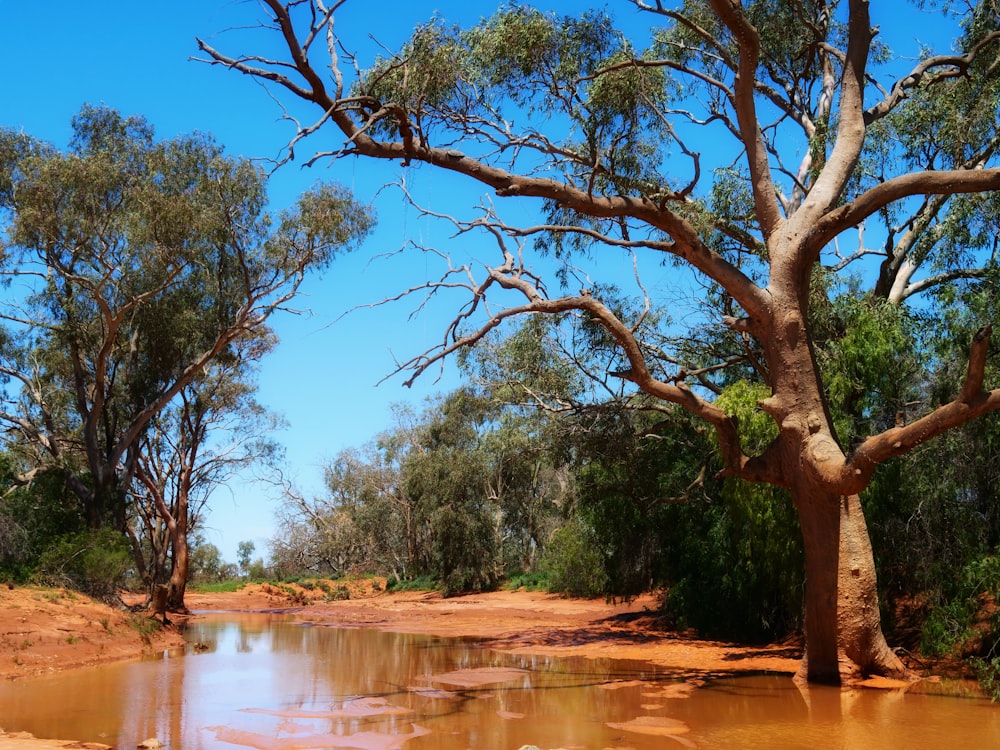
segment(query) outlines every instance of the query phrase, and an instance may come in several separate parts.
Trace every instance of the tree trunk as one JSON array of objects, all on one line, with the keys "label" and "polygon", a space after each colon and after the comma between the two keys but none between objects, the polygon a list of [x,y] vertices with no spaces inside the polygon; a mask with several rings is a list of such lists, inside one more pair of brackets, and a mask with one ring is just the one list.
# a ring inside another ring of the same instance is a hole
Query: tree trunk
[{"label": "tree trunk", "polygon": [[804,542],[806,574],[805,610],[805,654],[797,679],[841,685],[871,675],[907,677],[911,674],[888,646],[882,633],[873,554],[858,495],[837,496],[823,490],[803,476],[792,486],[792,496],[797,508]]},{"label": "tree trunk", "polygon": [[173,562],[170,579],[168,585],[167,606],[169,610],[183,612],[187,610],[184,600],[189,573],[189,547],[186,533],[179,533],[174,535],[173,542],[173,553],[172,558]]},{"label": "tree trunk", "polygon": [[[171,538],[172,554],[171,576],[168,585],[168,607],[173,611],[186,611],[184,600],[189,572],[189,553],[188,532],[189,526],[188,511],[189,507],[188,494],[189,481],[185,476],[181,482],[181,489],[178,494],[173,514],[165,513]],[[168,511],[164,504],[162,511]]]}]

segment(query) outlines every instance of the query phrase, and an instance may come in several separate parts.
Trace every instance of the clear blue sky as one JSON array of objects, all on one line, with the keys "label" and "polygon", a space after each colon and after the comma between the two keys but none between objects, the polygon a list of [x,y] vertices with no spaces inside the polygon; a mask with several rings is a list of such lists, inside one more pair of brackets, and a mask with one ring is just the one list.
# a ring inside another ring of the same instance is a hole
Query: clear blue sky
[{"label": "clear blue sky", "polygon": [[[83,103],[101,103],[149,118],[162,138],[197,130],[210,132],[233,154],[249,157],[273,157],[290,135],[287,126],[279,122],[279,109],[257,84],[237,74],[188,60],[197,54],[196,35],[225,51],[244,52],[246,36],[223,33],[226,28],[253,23],[259,14],[257,3],[232,0],[177,0],[166,4],[132,0],[31,2],[0,0],[0,68],[6,73],[0,87],[0,126],[18,128],[64,148],[70,120]],[[451,368],[439,384],[427,376],[412,389],[402,388],[399,378],[375,387],[393,368],[394,356],[404,359],[438,342],[442,331],[441,317],[426,315],[408,321],[408,303],[358,312],[332,325],[339,314],[356,305],[374,302],[435,274],[419,262],[370,264],[371,255],[397,249],[405,237],[434,230],[396,197],[379,200],[379,230],[361,253],[337,261],[323,277],[309,282],[301,307],[311,308],[313,315],[273,320],[282,343],[262,367],[260,401],[286,417],[291,426],[276,437],[287,447],[290,471],[305,494],[321,493],[323,463],[343,448],[360,445],[391,425],[390,404],[403,400],[419,406],[426,395],[455,387],[458,379]],[[354,0],[337,19],[343,36],[365,42],[369,33],[389,48],[396,48],[418,22],[426,21],[436,9],[448,19],[465,24],[493,12],[498,2],[380,2]],[[208,539],[219,546],[226,560],[235,560],[237,542],[250,538],[262,553],[274,531],[274,501],[266,489],[238,483],[215,494],[208,520]],[[346,161],[308,171],[289,164],[271,179],[271,199],[277,208],[292,203],[296,194],[319,179],[335,179],[351,187],[360,201],[371,201],[379,186],[395,177],[399,167]],[[931,36],[932,28],[894,29],[890,9],[903,0],[873,6],[875,21],[894,33],[893,43],[903,54],[915,54],[914,39]],[[427,169],[407,174],[432,201],[453,191],[446,181],[433,186]],[[621,22],[644,25],[628,2],[607,3]],[[564,0],[537,5],[570,13],[582,5]],[[470,186],[466,208],[477,203],[478,190]]]}]

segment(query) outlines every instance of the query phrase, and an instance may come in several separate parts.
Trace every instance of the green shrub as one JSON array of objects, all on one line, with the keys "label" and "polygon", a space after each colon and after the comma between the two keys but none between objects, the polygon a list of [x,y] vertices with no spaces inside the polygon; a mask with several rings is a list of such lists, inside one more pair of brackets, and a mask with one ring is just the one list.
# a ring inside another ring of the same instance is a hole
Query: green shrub
[{"label": "green shrub", "polygon": [[517,590],[522,588],[529,591],[546,591],[551,590],[551,579],[548,572],[542,571],[537,572],[525,573],[516,574],[508,578],[504,587],[509,590]]},{"label": "green shrub", "polygon": [[119,590],[123,587],[132,564],[132,558],[124,535],[110,529],[83,532],[66,536],[44,551],[40,558],[36,575],[37,580],[44,585],[69,587],[104,601],[112,602],[117,599]]},{"label": "green shrub", "polygon": [[923,627],[920,651],[930,656],[940,656],[956,652],[991,658],[1000,643],[1000,624],[996,616],[984,618],[985,603],[1000,601],[1000,555],[987,555],[971,561],[963,567],[953,594],[932,609]]},{"label": "green shrub", "polygon": [[980,685],[987,696],[994,702],[1000,701],[1000,656],[995,656],[986,659],[975,657],[970,660],[976,672]]},{"label": "green shrub", "polygon": [[350,591],[347,585],[339,584],[335,587],[328,590],[324,598],[327,601],[344,601],[350,599]]},{"label": "green shrub", "polygon": [[154,635],[158,634],[162,629],[161,623],[153,618],[134,613],[129,616],[128,625],[139,634],[141,638],[146,644],[150,643]]},{"label": "green shrub", "polygon": [[447,505],[437,509],[433,515],[432,569],[441,584],[440,589],[445,596],[471,591],[487,591],[496,589],[499,581],[500,553],[498,540],[490,517],[484,508],[470,505]]},{"label": "green shrub", "polygon": [[393,576],[387,579],[386,586],[386,591],[432,591],[439,588],[438,582],[433,576],[426,575],[411,579],[400,579]]},{"label": "green shrub", "polygon": [[609,580],[604,565],[604,559],[596,542],[594,532],[578,520],[574,520],[556,531],[546,547],[542,560],[542,568],[549,578],[549,590],[558,593],[582,597],[597,597],[606,595]]},{"label": "green shrub", "polygon": [[247,584],[246,580],[236,579],[228,579],[228,580],[212,582],[198,582],[191,584],[188,588],[193,591],[201,593],[224,593],[242,590]]}]

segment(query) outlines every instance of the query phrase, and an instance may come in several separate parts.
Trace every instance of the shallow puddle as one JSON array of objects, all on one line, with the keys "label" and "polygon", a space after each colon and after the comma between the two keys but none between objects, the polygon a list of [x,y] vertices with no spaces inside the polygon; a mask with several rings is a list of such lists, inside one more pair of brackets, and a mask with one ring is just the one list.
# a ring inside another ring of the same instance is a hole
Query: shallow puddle
[{"label": "shallow puddle", "polygon": [[657,748],[820,748],[836,750],[1000,747],[1000,707],[981,699],[891,690],[797,689],[788,677],[754,677],[719,680],[697,689],[652,666],[625,662],[504,655],[465,642],[307,624],[276,615],[213,615],[194,621],[188,629],[190,644],[184,657],[83,669],[0,685],[0,726],[41,736],[96,741],[127,749],[152,736],[175,750],[341,748],[364,750],[453,750],[469,748],[516,750],[527,743],[544,748],[646,749]]}]

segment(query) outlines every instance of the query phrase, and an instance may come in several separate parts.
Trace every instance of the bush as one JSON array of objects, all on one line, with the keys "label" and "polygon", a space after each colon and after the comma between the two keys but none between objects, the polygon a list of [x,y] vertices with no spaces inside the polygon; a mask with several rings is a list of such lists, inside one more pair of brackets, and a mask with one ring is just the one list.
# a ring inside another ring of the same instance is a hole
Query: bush
[{"label": "bush", "polygon": [[10,515],[4,514],[0,509],[0,577],[6,577],[16,580],[24,580],[30,549],[30,538],[28,532]]},{"label": "bush", "polygon": [[526,572],[513,575],[507,579],[504,589],[513,590],[517,590],[522,588],[529,591],[551,591],[551,581],[548,572]]},{"label": "bush", "polygon": [[997,615],[991,613],[996,602],[1000,601],[1000,555],[987,555],[966,564],[963,568],[954,594],[931,610],[922,632],[921,651],[929,656],[939,656],[957,652],[961,655],[993,658],[1000,643],[1000,625]]},{"label": "bush", "polygon": [[1000,701],[1000,656],[994,656],[986,660],[975,656],[971,661],[973,666],[976,671],[980,685],[987,696],[994,702]]},{"label": "bush", "polygon": [[434,535],[432,545],[433,574],[440,582],[443,595],[448,596],[470,591],[488,591],[496,588],[499,581],[498,570],[500,566],[498,541],[490,518],[483,508],[447,505],[436,510],[433,516]]},{"label": "bush", "polygon": [[344,601],[350,599],[350,589],[345,584],[339,584],[327,592],[324,598],[327,601]]},{"label": "bush", "polygon": [[386,584],[386,591],[402,592],[407,591],[432,591],[439,588],[437,580],[431,576],[427,575],[411,579],[400,579],[394,576],[388,578]]},{"label": "bush", "polygon": [[593,531],[578,520],[573,520],[556,531],[546,547],[542,560],[542,569],[549,577],[549,591],[581,597],[597,597],[606,595],[609,582],[603,557],[598,547]]},{"label": "bush", "polygon": [[82,532],[63,537],[41,554],[36,575],[40,584],[72,588],[106,602],[117,601],[119,590],[123,587],[132,564],[130,551],[123,535],[110,529]]}]

